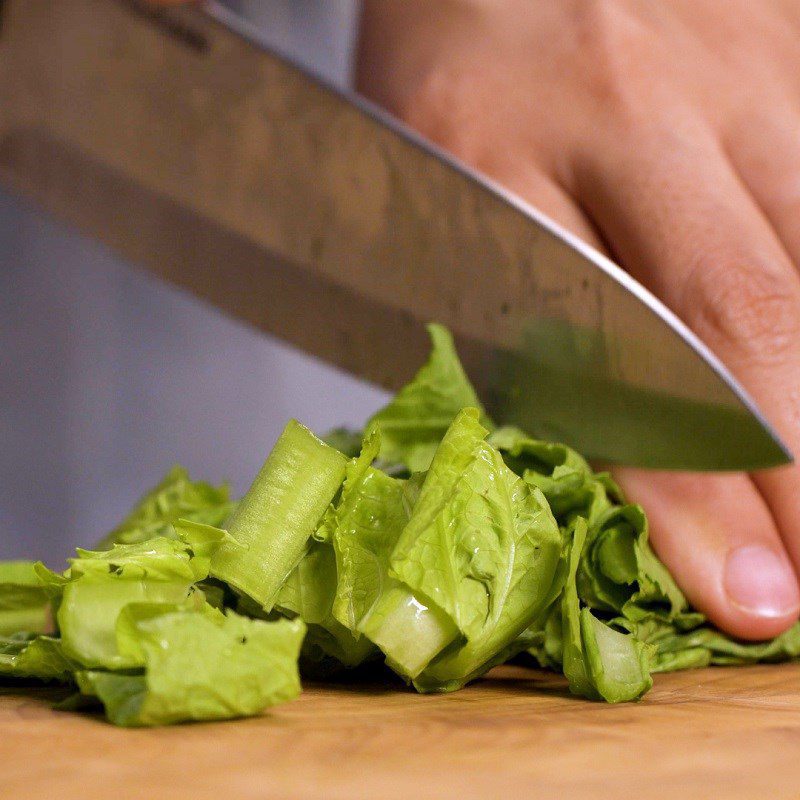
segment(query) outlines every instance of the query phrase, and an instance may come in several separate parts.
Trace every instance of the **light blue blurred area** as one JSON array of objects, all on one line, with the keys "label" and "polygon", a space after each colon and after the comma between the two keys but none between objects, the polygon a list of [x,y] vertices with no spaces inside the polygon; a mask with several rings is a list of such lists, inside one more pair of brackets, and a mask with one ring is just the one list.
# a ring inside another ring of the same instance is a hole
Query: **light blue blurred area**
[{"label": "light blue blurred area", "polygon": [[[38,557],[57,567],[77,544],[90,545],[121,518],[137,497],[177,461],[189,467],[192,475],[214,481],[230,479],[237,493],[245,489],[288,418],[294,416],[320,432],[339,424],[358,425],[384,401],[387,395],[217,313],[214,309],[120,262],[102,246],[80,236],[7,194],[0,193],[0,558]],[[238,3],[281,48],[338,82],[346,81],[356,7],[350,2],[258,2]]]}]

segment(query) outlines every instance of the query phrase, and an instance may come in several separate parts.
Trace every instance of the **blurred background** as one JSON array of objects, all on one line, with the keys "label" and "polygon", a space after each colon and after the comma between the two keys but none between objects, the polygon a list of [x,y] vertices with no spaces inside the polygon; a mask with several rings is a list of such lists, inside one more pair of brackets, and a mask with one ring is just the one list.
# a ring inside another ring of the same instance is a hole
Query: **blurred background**
[{"label": "blurred background", "polygon": [[[244,491],[289,417],[296,417],[320,433],[339,424],[358,425],[386,400],[386,394],[217,313],[214,309],[115,258],[107,249],[42,215],[22,201],[0,191],[0,438],[4,450],[0,466],[0,558],[40,558],[57,567],[76,545],[89,546],[123,517],[134,501],[176,461],[188,466],[191,476],[215,482],[230,480],[236,495]],[[232,0],[226,4],[256,23],[269,42],[338,84],[348,83],[358,10],[354,0]]]}]

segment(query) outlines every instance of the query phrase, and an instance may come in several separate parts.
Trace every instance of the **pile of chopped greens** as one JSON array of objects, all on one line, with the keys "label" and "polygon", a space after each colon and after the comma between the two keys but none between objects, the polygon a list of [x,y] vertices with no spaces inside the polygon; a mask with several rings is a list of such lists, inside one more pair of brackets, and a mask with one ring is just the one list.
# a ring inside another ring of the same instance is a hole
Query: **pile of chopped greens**
[{"label": "pile of chopped greens", "polygon": [[191,481],[183,468],[175,467],[94,550],[79,550],[63,574],[26,562],[0,563],[0,678],[71,683],[76,692],[61,705],[71,709],[103,707],[109,720],[125,727],[248,716],[300,694],[300,675],[327,676],[371,664],[384,664],[420,692],[454,691],[501,663],[517,657],[564,674],[574,694],[611,703],[638,699],[652,687],[652,673],[710,665],[786,660],[800,655],[800,624],[768,643],[738,643],[713,628],[693,609],[649,545],[645,512],[627,501],[607,473],[595,473],[581,456],[565,445],[538,440],[516,428],[496,425],[486,414],[459,361],[448,331],[432,324],[432,355],[413,381],[367,423],[363,435],[337,429],[324,442],[294,420],[289,423],[244,498],[232,503],[226,488]]}]

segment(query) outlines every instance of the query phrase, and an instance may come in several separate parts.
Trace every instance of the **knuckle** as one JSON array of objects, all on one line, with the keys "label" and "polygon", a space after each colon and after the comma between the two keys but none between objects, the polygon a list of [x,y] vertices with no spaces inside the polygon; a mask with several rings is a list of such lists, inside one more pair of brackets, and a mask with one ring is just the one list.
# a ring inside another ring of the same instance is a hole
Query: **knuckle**
[{"label": "knuckle", "polygon": [[766,362],[781,361],[800,344],[800,292],[792,275],[779,273],[774,268],[740,260],[716,261],[713,267],[706,264],[694,269],[684,288],[682,307],[686,310],[687,322],[707,344],[725,354],[735,353],[747,361]]},{"label": "knuckle", "polygon": [[653,62],[655,47],[654,38],[646,23],[626,3],[619,0],[583,0],[575,5],[573,22],[577,49],[585,66],[583,77],[587,88],[597,105],[619,118],[638,118],[642,113],[642,77],[650,78],[661,72]]},{"label": "knuckle", "polygon": [[485,137],[481,136],[479,126],[475,123],[482,117],[472,80],[457,70],[444,65],[430,65],[406,94],[396,110],[397,115],[407,124],[435,143],[445,148],[461,159],[473,163],[481,159]]}]

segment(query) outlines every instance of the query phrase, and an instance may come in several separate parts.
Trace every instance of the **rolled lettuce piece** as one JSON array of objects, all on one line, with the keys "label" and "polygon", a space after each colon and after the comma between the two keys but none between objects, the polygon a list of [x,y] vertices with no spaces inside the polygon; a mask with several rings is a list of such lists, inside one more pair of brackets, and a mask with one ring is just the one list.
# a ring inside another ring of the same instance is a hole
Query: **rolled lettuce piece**
[{"label": "rolled lettuce piece", "polygon": [[0,562],[0,636],[8,636],[17,632],[40,633],[45,632],[51,625],[49,596],[37,577],[34,562],[24,561]]},{"label": "rolled lettuce piece", "polygon": [[267,610],[271,609],[283,584],[302,558],[311,537],[342,483],[347,460],[340,452],[325,444],[295,420],[289,422],[250,488],[227,523],[229,538],[215,552],[211,566],[211,575],[250,597]]},{"label": "rolled lettuce piece", "polygon": [[178,539],[159,537],[137,544],[113,546],[110,550],[99,552],[79,549],[77,557],[70,560],[71,565],[64,575],[51,572],[42,565],[37,566],[40,579],[56,599],[58,607],[56,618],[64,654],[69,659],[85,667],[101,667],[111,669],[124,669],[134,665],[130,658],[118,651],[115,632],[117,620],[123,608],[131,603],[203,603],[203,595],[192,586],[207,576],[212,551],[224,538],[224,532],[198,523],[177,523]]},{"label": "rolled lettuce piece", "polygon": [[165,725],[184,721],[219,720],[258,714],[270,706],[296,698],[301,691],[297,663],[305,628],[301,621],[284,619],[273,622],[247,619],[231,612],[224,615],[214,610],[192,611],[146,605],[129,606],[120,627],[120,649],[140,658],[144,666],[142,674],[124,674],[94,670],[79,671],[76,676],[81,695],[95,697],[103,704],[108,720],[117,725],[128,727]]}]

